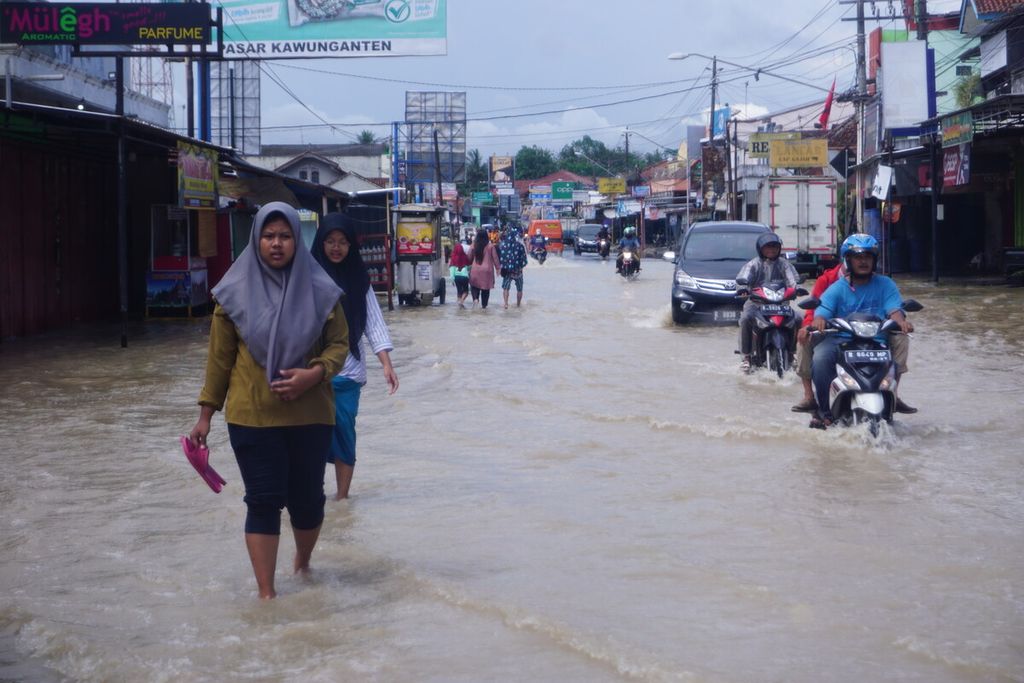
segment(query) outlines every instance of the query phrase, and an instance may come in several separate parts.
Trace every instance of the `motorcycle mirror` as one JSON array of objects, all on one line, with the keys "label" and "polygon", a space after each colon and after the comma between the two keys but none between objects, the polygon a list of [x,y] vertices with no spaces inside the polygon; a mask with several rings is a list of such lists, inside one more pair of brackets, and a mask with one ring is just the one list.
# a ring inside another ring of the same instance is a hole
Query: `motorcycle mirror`
[{"label": "motorcycle mirror", "polygon": [[903,302],[902,307],[904,311],[909,312],[918,312],[923,310],[923,305],[917,301],[913,299],[908,299]]},{"label": "motorcycle mirror", "polygon": [[810,297],[804,300],[797,304],[799,308],[806,310],[812,310],[816,308],[820,305],[820,300],[815,297]]},{"label": "motorcycle mirror", "polygon": [[667,251],[662,255],[663,260],[670,262],[674,262],[676,257],[675,252],[671,251]]},{"label": "motorcycle mirror", "polygon": [[805,296],[809,294],[809,292],[805,289],[801,287],[796,289],[796,295],[801,296]]},{"label": "motorcycle mirror", "polygon": [[743,287],[747,285],[749,281],[745,278],[737,278],[735,281],[737,286],[739,287]]}]

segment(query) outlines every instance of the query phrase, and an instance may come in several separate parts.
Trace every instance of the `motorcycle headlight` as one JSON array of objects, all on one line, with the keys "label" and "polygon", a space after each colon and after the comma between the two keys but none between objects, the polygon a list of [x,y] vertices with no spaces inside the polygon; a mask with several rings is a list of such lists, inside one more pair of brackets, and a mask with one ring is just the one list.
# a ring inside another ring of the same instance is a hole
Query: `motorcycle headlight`
[{"label": "motorcycle headlight", "polygon": [[872,338],[878,335],[881,324],[877,322],[853,321],[848,321],[854,333],[859,337]]},{"label": "motorcycle headlight", "polygon": [[782,300],[784,292],[776,290],[770,289],[763,289],[762,291],[766,300],[773,302],[778,302]]},{"label": "motorcycle headlight", "polygon": [[676,271],[675,280],[676,284],[683,287],[695,289],[697,288],[696,280],[690,276],[683,270],[680,269]]}]

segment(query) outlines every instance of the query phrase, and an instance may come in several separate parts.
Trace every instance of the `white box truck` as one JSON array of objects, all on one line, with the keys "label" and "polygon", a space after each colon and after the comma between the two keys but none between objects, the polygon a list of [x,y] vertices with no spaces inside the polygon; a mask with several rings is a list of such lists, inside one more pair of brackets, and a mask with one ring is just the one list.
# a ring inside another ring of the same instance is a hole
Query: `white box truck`
[{"label": "white box truck", "polygon": [[836,213],[838,184],[836,179],[817,176],[771,176],[762,181],[759,188],[758,215],[761,221],[769,225],[782,238],[784,255],[793,261],[798,271],[814,275],[836,264],[837,217]]}]

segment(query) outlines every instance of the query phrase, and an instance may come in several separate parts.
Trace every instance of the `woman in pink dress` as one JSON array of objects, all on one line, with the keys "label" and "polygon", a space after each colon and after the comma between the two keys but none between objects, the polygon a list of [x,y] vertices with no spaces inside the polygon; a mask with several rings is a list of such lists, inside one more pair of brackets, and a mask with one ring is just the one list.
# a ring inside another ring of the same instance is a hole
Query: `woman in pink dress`
[{"label": "woman in pink dress", "polygon": [[478,299],[485,310],[488,304],[490,291],[495,286],[495,274],[500,271],[500,265],[495,246],[491,243],[487,232],[481,228],[477,231],[473,246],[469,280],[474,305]]}]

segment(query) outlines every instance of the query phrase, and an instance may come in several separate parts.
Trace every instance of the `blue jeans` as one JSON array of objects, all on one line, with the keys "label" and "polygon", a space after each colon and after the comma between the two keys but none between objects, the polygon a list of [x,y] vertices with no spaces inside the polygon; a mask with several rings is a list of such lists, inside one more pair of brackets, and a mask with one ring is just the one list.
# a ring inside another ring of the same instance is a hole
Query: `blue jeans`
[{"label": "blue jeans", "polygon": [[839,346],[844,340],[837,335],[825,335],[813,348],[813,354],[811,364],[812,381],[817,402],[819,415],[824,418],[832,419],[829,400],[829,388],[832,381],[836,376],[836,363],[838,358]]}]

